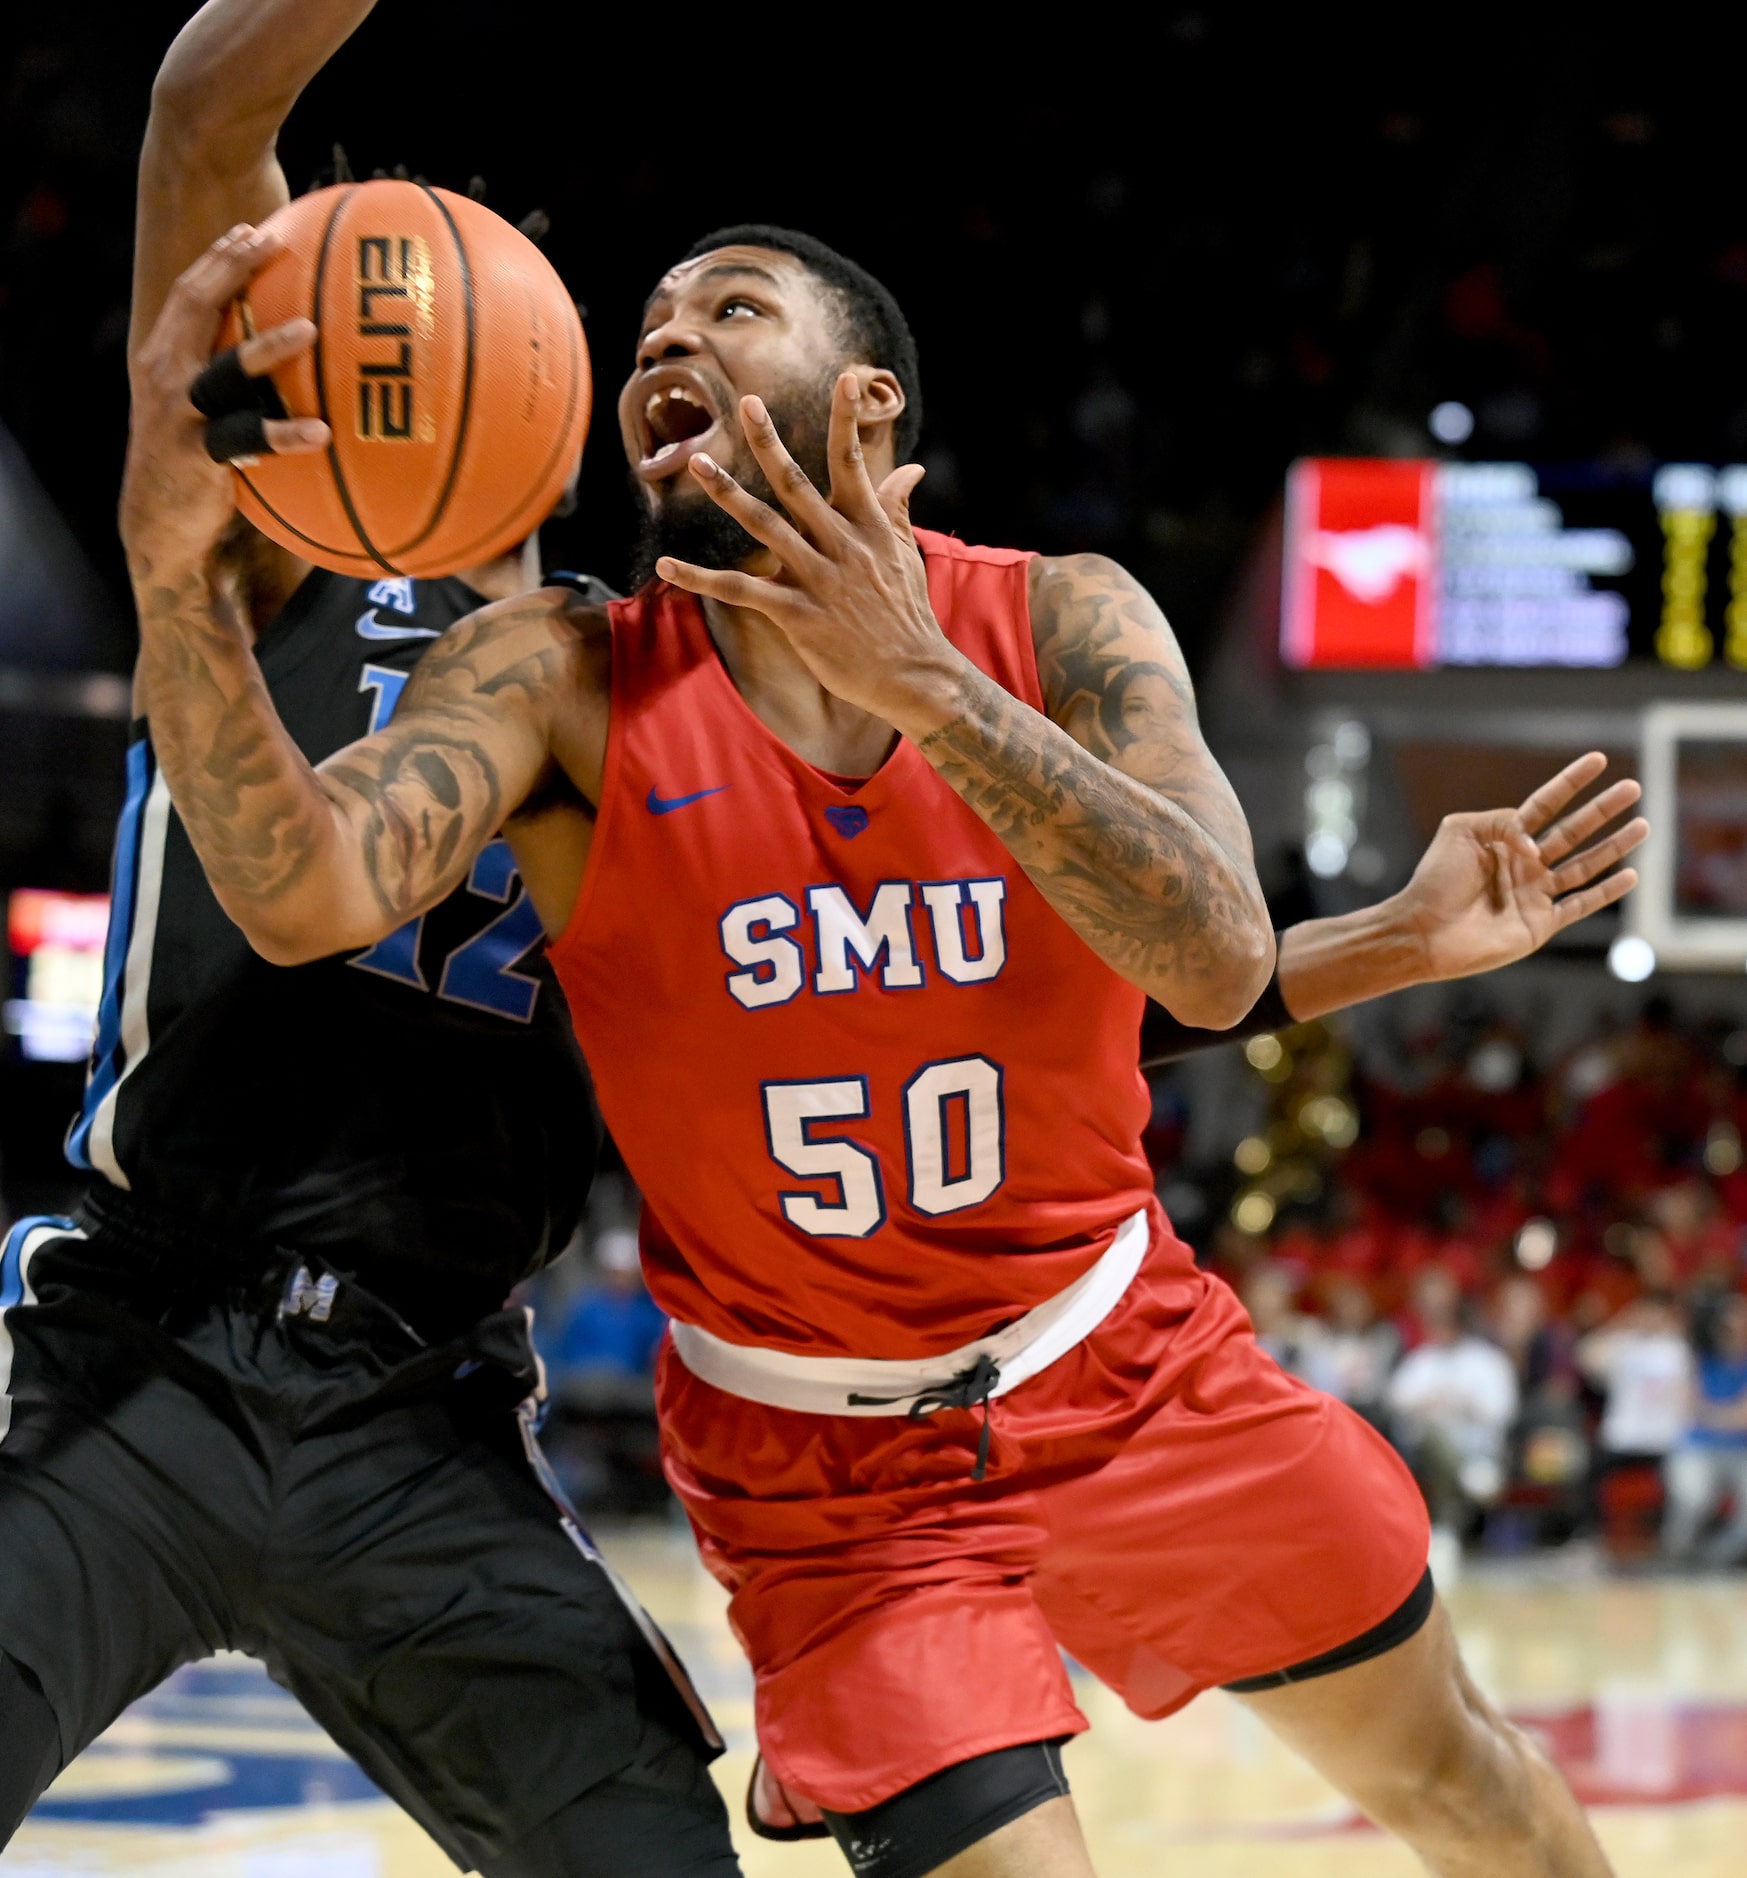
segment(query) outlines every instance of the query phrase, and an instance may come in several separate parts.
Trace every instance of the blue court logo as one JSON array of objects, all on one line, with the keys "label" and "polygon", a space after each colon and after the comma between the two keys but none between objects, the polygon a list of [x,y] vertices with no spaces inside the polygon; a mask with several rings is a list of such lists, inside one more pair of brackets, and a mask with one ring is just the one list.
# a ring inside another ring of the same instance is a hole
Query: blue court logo
[{"label": "blue court logo", "polygon": [[196,1828],[222,1815],[313,1806],[328,1807],[383,1803],[379,1789],[310,1721],[292,1697],[272,1684],[258,1664],[230,1656],[185,1667],[129,1711],[128,1719],[79,1758],[77,1775],[55,1786],[31,1814],[34,1822]]}]

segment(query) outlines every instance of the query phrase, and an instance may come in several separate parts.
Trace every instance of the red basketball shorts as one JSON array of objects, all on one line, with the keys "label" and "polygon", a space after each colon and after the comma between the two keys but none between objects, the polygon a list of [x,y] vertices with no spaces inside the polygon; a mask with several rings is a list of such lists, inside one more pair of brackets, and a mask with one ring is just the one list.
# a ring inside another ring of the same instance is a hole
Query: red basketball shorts
[{"label": "red basketball shorts", "polygon": [[1165,1716],[1208,1687],[1278,1672],[1344,1646],[1396,1612],[1424,1574],[1430,1533],[1410,1474],[1379,1435],[1343,1406],[1286,1375],[1256,1344],[1246,1314],[1224,1284],[1199,1271],[1159,1214],[1145,1265],[1116,1309],[1084,1343],[992,1405],[993,1442],[987,1479],[971,1479],[982,1411],[941,1411],[920,1420],[820,1416],[754,1404],[701,1381],[664,1347],[658,1384],[669,1475],[691,1518],[707,1566],[731,1593],[730,1619],[755,1669],[759,1743],[775,1774],[832,1811],[861,1812],[943,1768],[985,1752],[1084,1730],[1061,1657],[1065,1650],[1145,1717]]}]

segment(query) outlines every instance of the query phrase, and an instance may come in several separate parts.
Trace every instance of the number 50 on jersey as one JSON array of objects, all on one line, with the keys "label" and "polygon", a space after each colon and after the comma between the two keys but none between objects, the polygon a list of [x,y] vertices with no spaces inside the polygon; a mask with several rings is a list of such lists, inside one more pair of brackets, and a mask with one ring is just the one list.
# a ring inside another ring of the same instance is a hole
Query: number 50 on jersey
[{"label": "number 50 on jersey", "polygon": [[[728,994],[751,1012],[787,1004],[809,990],[817,996],[852,994],[869,980],[892,992],[923,987],[928,968],[918,950],[918,923],[932,941],[933,966],[945,981],[965,986],[998,979],[1006,964],[1005,879],[961,881],[881,883],[864,913],[839,884],[809,887],[805,896],[816,942],[811,958],[802,943],[803,915],[793,899],[775,892],[735,903],[720,919],[722,949],[736,969],[725,976]],[[841,1125],[869,1117],[875,1097],[865,1074],[764,1082],[761,1092],[767,1148],[777,1167],[827,1188],[779,1193],[781,1211],[791,1225],[813,1236],[865,1238],[888,1218],[885,1175],[876,1154],[841,1135]],[[1006,1177],[1002,1067],[983,1055],[921,1064],[899,1092],[904,1119],[907,1200],[914,1210],[936,1217],[980,1204],[997,1192]]]}]

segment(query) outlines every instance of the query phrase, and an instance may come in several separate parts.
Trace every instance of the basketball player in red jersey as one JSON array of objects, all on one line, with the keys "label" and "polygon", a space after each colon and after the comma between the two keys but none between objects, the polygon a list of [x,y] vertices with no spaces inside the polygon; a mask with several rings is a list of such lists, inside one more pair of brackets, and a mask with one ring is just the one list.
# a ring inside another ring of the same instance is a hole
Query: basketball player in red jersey
[{"label": "basketball player in red jersey", "polygon": [[[503,824],[545,920],[609,1121],[647,1198],[645,1256],[653,1290],[676,1322],[660,1382],[670,1470],[757,1671],[759,1733],[777,1776],[824,1809],[857,1870],[875,1878],[1089,1871],[1055,1745],[1084,1726],[1061,1665],[1062,1646],[1149,1716],[1223,1683],[1441,1874],[1598,1874],[1608,1868],[1567,1788],[1468,1681],[1426,1576],[1426,1518],[1406,1471],[1362,1423],[1261,1356],[1236,1301],[1195,1266],[1151,1198],[1135,1037],[1147,992],[1188,1026],[1232,1029],[1309,1010],[1279,981],[1241,813],[1200,737],[1180,654],[1151,599],[1110,562],[971,548],[908,524],[914,355],[892,339],[890,296],[819,243],[766,228],[713,237],[658,284],[620,414],[654,526],[660,579],[602,614],[555,590],[487,609],[427,653],[391,726],[312,769],[274,719],[213,562],[231,507],[186,397],[225,304],[274,244],[241,229],[186,273],[138,364],[124,526],[142,617],[144,687],[171,788],[222,903],[266,956],[290,962],[371,943],[448,889]],[[1638,838],[1638,824],[1573,853],[1599,826],[1588,810],[1548,828],[1572,772],[1524,809],[1456,831],[1471,885],[1452,912],[1499,961],[1621,890],[1597,879]],[[1312,1000],[1442,974],[1452,965],[1411,894],[1311,972]],[[252,370],[308,339],[288,332],[244,348]]]}]

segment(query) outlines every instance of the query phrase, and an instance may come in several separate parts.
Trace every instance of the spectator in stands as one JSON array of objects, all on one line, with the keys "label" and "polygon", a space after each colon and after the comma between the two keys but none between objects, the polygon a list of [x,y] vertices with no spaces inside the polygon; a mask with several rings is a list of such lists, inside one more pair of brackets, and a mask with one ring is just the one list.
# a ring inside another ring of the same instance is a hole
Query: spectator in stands
[{"label": "spectator in stands", "polygon": [[1326,1296],[1327,1313],[1321,1336],[1302,1345],[1302,1374],[1308,1382],[1341,1400],[1382,1430],[1385,1422],[1385,1400],[1390,1373],[1401,1350],[1400,1335],[1392,1325],[1378,1321],[1375,1305],[1365,1284],[1347,1276],[1334,1281]]},{"label": "spectator in stands", "polygon": [[1272,1260],[1255,1265],[1244,1280],[1242,1296],[1252,1321],[1258,1343],[1283,1368],[1296,1375],[1306,1376],[1309,1346],[1320,1337],[1321,1325],[1296,1311],[1297,1282],[1291,1270]]},{"label": "spectator in stands", "polygon": [[1575,1381],[1572,1334],[1564,1324],[1549,1320],[1546,1296],[1539,1281],[1524,1272],[1504,1277],[1491,1299],[1489,1330],[1492,1338],[1511,1361],[1516,1372],[1520,1396],[1526,1404],[1550,1385]]},{"label": "spectator in stands", "polygon": [[1520,1407],[1511,1447],[1510,1473],[1519,1491],[1516,1531],[1531,1530],[1543,1539],[1569,1536],[1585,1522],[1592,1469],[1592,1450],[1574,1354],[1575,1335],[1568,1323],[1550,1318],[1542,1283],[1524,1271],[1505,1277],[1492,1297],[1489,1317],[1492,1337],[1513,1364],[1517,1378]]},{"label": "spectator in stands", "polygon": [[593,1252],[599,1278],[582,1289],[561,1316],[542,1347],[556,1393],[562,1400],[595,1405],[651,1402],[655,1353],[667,1321],[643,1285],[634,1231],[616,1227],[601,1234]]},{"label": "spectator in stands", "polygon": [[1680,1304],[1671,1292],[1650,1290],[1579,1341],[1576,1358],[1585,1375],[1604,1392],[1604,1408],[1599,1433],[1602,1467],[1604,1471],[1642,1463],[1660,1466],[1687,1433],[1694,1365]]},{"label": "spectator in stands", "polygon": [[1450,1272],[1430,1266],[1415,1281],[1412,1303],[1424,1340],[1406,1356],[1389,1381],[1386,1396],[1394,1439],[1417,1476],[1436,1527],[1459,1537],[1473,1524],[1476,1511],[1496,1501],[1505,1486],[1508,1443],[1518,1404],[1517,1379],[1510,1360],[1497,1347],[1464,1327],[1462,1294]]},{"label": "spectator in stands", "polygon": [[[1726,1565],[1747,1561],[1747,1296],[1732,1294],[1723,1302],[1716,1321],[1713,1350],[1699,1360],[1690,1403],[1691,1424],[1679,1446],[1669,1455],[1664,1469],[1669,1508],[1662,1541],[1669,1556],[1682,1559],[1698,1554],[1706,1563]],[[1725,1523],[1698,1549],[1701,1533],[1726,1504],[1730,1511]]]}]

